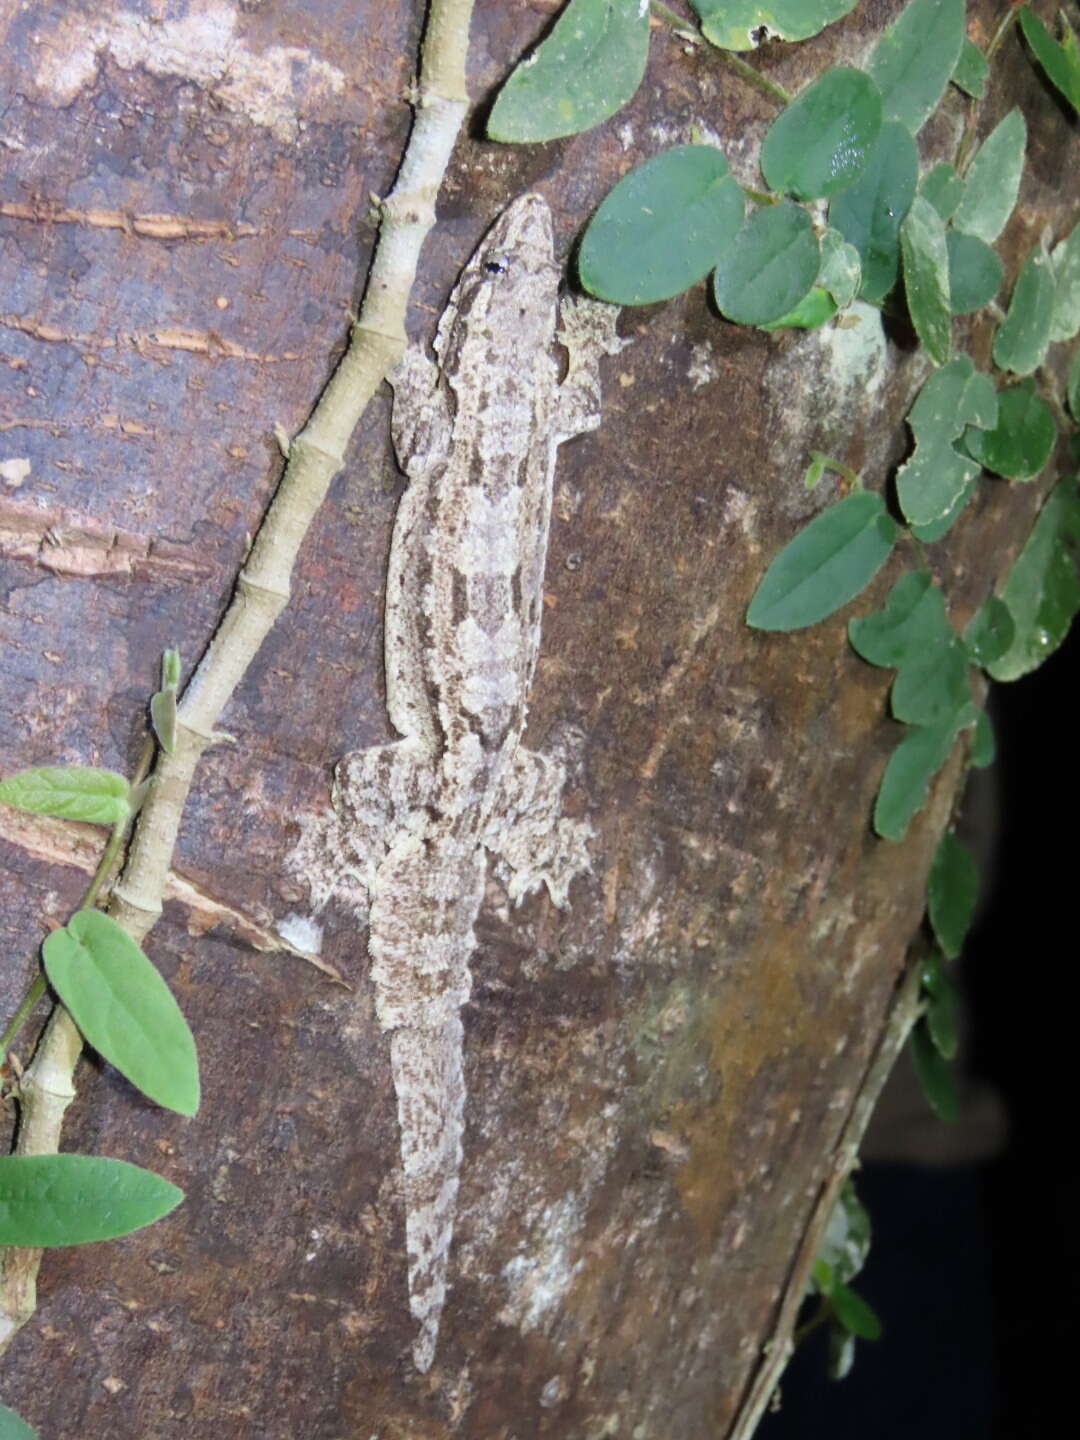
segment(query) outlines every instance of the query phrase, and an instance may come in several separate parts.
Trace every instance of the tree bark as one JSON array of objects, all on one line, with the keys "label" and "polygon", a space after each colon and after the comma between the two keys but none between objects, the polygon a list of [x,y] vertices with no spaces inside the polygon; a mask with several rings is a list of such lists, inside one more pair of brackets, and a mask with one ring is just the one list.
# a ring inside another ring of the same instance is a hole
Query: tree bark
[{"label": "tree bark", "polygon": [[[302,555],[291,601],[225,714],[228,738],[206,751],[184,820],[168,906],[147,947],[177,994],[200,1044],[205,1100],[194,1122],[155,1109],[94,1057],[81,1064],[63,1148],[123,1158],[159,1171],[187,1191],[186,1203],[163,1222],[120,1241],[47,1254],[35,1314],[4,1358],[3,1395],[44,1437],[265,1437],[723,1436],[769,1391],[769,1342],[798,1301],[814,1243],[913,1002],[907,950],[924,914],[927,869],[964,777],[960,745],[902,845],[875,839],[868,822],[883,766],[901,731],[885,714],[888,673],[863,665],[845,644],[846,613],[792,637],[750,631],[744,609],[770,557],[836,490],[802,484],[811,449],[840,458],[877,490],[911,447],[903,420],[928,364],[900,329],[765,333],[720,322],[700,285],[682,299],[621,315],[626,348],[605,365],[603,426],[560,451],[542,643],[526,741],[570,756],[569,807],[597,828],[593,875],[575,883],[568,913],[535,895],[514,910],[492,877],[481,917],[466,1031],[467,1135],[450,1285],[434,1369],[421,1378],[411,1364],[398,1135],[388,1039],[375,1020],[363,935],[342,911],[326,912],[322,954],[348,985],[267,944],[274,926],[311,908],[287,863],[301,816],[325,807],[336,758],[391,739],[382,676],[382,605],[390,531],[404,483],[392,456],[385,391],[371,405]],[[368,197],[389,190],[404,142],[422,6],[412,0],[189,2],[186,8],[4,6],[0,461],[24,460],[1,487],[4,772],[47,762],[131,767],[163,648],[177,644],[190,664],[207,645],[282,467],[273,427],[300,428],[342,347],[375,234]],[[550,199],[562,256],[612,182],[646,156],[707,126],[747,184],[774,107],[711,54],[656,30],[644,87],[608,125],[569,140],[515,150],[482,141],[479,119],[456,150],[409,314],[413,337],[427,343],[456,273],[495,214],[526,188]],[[93,865],[98,835],[1,811],[5,1015],[24,992],[46,924],[66,920]],[[1044,226],[1061,236],[1076,206],[1059,177],[1080,174],[1077,136],[1017,41],[1004,47],[978,121],[980,136],[1017,103],[1031,134],[1021,200],[999,245],[1009,279]],[[1056,469],[1032,486],[990,480],[931,561],[962,627],[1009,567]],[[558,6],[481,0],[474,25],[469,86],[479,110]],[[858,60],[900,5],[873,0],[808,43],[768,47],[756,63],[791,92],[831,63]],[[924,165],[952,156],[969,103],[952,90],[919,139]],[[994,322],[985,311],[955,328],[979,368],[987,369]],[[983,0],[969,7],[969,35],[984,46],[1000,16]],[[906,562],[898,552],[863,604],[879,603]]]}]

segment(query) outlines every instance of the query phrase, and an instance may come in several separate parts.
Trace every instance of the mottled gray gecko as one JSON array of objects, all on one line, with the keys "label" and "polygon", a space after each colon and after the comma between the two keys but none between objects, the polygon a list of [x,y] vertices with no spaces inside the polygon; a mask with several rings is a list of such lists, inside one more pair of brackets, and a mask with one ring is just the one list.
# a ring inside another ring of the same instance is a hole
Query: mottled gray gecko
[{"label": "mottled gray gecko", "polygon": [[590,867],[587,823],[562,817],[563,766],[558,759],[528,750],[520,744],[539,648],[556,448],[561,441],[596,427],[600,420],[598,354],[616,351],[615,309],[581,301],[575,328],[588,338],[579,350],[561,330],[570,358],[567,376],[559,385],[556,340],[558,278],[549,208],[540,196],[527,193],[499,218],[463,272],[438,326],[434,363],[413,348],[392,375],[394,447],[410,481],[398,510],[391,544],[385,611],[387,709],[401,741],[345,755],[336,770],[333,812],[309,826],[291,862],[309,878],[317,905],[337,893],[367,915],[377,1018],[390,1039],[403,1162],[410,1308],[420,1327],[412,1350],[417,1368],[426,1372],[433,1360],[444,1298],[460,1171],[465,1097],[461,1008],[469,998],[475,922],[482,902],[489,853],[514,903],[545,883],[555,904],[566,906],[570,881]]}]

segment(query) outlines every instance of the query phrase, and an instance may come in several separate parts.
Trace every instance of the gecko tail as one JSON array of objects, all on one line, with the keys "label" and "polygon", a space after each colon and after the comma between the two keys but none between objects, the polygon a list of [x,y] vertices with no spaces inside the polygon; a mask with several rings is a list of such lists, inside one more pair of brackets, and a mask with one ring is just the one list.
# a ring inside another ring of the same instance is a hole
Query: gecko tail
[{"label": "gecko tail", "polygon": [[465,1089],[463,1071],[463,1026],[456,1012],[438,1026],[397,1028],[391,1035],[391,1061],[397,1099],[404,1178],[409,1299],[411,1312],[420,1326],[412,1348],[415,1367],[424,1374],[433,1362],[446,1293],[448,1264],[452,1240],[461,1163]]}]

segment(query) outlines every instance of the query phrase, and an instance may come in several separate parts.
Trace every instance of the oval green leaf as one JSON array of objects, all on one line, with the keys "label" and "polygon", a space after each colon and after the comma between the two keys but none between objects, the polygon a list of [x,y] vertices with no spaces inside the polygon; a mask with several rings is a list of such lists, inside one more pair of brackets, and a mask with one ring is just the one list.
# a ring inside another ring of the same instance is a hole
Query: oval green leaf
[{"label": "oval green leaf", "polygon": [[965,0],[911,0],[871,53],[867,68],[883,95],[885,117],[903,123],[913,135],[917,133],[941,99],[959,59],[964,39]]},{"label": "oval green leaf", "polygon": [[176,691],[173,687],[156,693],[151,697],[150,713],[153,730],[161,747],[170,756],[175,752],[177,719]]},{"label": "oval green leaf", "polygon": [[964,437],[964,445],[970,455],[987,470],[1006,478],[1021,481],[1030,481],[1038,475],[1048,460],[1056,438],[1056,430],[1051,412],[1035,391],[1034,382],[1029,379],[998,394],[998,423],[989,429],[968,428]]},{"label": "oval green leaf", "polygon": [[743,219],[744,199],[721,151],[712,146],[684,145],[659,154],[626,175],[606,197],[587,228],[581,246],[578,267],[582,286],[600,299],[627,305],[647,304],[677,295],[703,278],[732,243]]},{"label": "oval green leaf", "polygon": [[944,1121],[952,1123],[958,1118],[958,1102],[954,1074],[950,1065],[941,1055],[934,1043],[925,1021],[921,1021],[912,1032],[910,1046],[915,1072],[925,1098],[933,1111]]},{"label": "oval green leaf", "polygon": [[971,765],[978,769],[986,769],[994,763],[996,756],[996,744],[991,720],[986,710],[979,712],[972,739],[969,757]]},{"label": "oval green leaf", "polygon": [[1014,642],[1000,659],[987,664],[988,673],[997,681],[1012,681],[1038,667],[1062,642],[1080,605],[1080,499],[1076,477],[1069,477],[1056,484],[1044,504],[1025,546],[1011,569],[1001,595],[1013,617],[1015,628]]},{"label": "oval green leaf", "polygon": [[980,309],[997,295],[1003,279],[1003,265],[997,253],[985,242],[977,237],[951,229],[946,234],[948,261],[950,304],[953,315],[966,315]]},{"label": "oval green leaf", "polygon": [[896,841],[903,839],[910,821],[926,802],[929,784],[947,760],[960,730],[975,722],[976,712],[973,706],[966,705],[956,715],[935,726],[910,727],[907,734],[894,751],[886,767],[875,804],[874,829],[884,838]]},{"label": "oval green leaf", "polygon": [[818,286],[811,290],[795,308],[786,315],[775,321],[760,325],[761,330],[772,331],[787,328],[816,329],[832,318],[837,312],[837,305],[828,292],[822,287]]},{"label": "oval green leaf", "polygon": [[1075,110],[1080,111],[1080,60],[1078,56],[1075,36],[1062,11],[1060,17],[1067,44],[1061,45],[1056,42],[1041,20],[1025,6],[1019,13],[1020,25],[1026,40],[1035,54],[1047,76]]},{"label": "oval green leaf", "polygon": [[964,194],[964,183],[950,163],[941,161],[922,177],[918,189],[931,203],[944,221],[948,222],[955,212]]},{"label": "oval green leaf", "polygon": [[837,1283],[831,1292],[830,1300],[834,1316],[847,1331],[858,1338],[874,1341],[880,1338],[882,1331],[881,1322],[870,1306],[854,1290],[842,1283]]},{"label": "oval green leaf", "polygon": [[848,629],[850,643],[859,655],[873,665],[897,669],[919,656],[946,646],[955,634],[947,620],[943,594],[927,571],[904,574],[892,587],[883,607],[865,617],[851,620]]},{"label": "oval green leaf", "polygon": [[964,642],[974,664],[984,667],[1000,659],[1012,646],[1015,636],[1015,625],[1012,615],[1004,601],[995,595],[990,595],[968,625],[964,633]]},{"label": "oval green leaf", "polygon": [[1052,261],[1055,279],[1055,296],[1054,313],[1051,328],[1051,339],[1058,342],[1071,340],[1080,330],[1080,224],[1076,224],[1068,237],[1055,247],[1052,253]]},{"label": "oval green leaf", "polygon": [[850,187],[863,171],[880,134],[882,122],[881,96],[872,80],[863,72],[845,66],[828,70],[805,90],[777,117],[767,133],[761,149],[761,170],[771,188],[805,200],[828,197]]},{"label": "oval green leaf", "polygon": [[113,826],[126,820],[129,815],[129,784],[126,778],[112,771],[87,767],[37,767],[21,771],[0,782],[0,802],[27,813],[42,814],[75,821]]},{"label": "oval green leaf", "polygon": [[882,127],[878,143],[869,157],[865,168],[854,185],[832,200],[829,213],[830,224],[859,252],[862,264],[861,297],[870,303],[879,303],[896,282],[899,257],[899,231],[915,193],[918,171],[918,153],[910,132],[897,122],[887,122]]},{"label": "oval green leaf", "polygon": [[924,525],[912,524],[910,528],[912,535],[922,543],[927,544],[938,542],[950,529],[974,495],[978,479],[977,474],[964,487],[960,494],[943,516]]},{"label": "oval green leaf", "polygon": [[908,724],[918,726],[934,726],[947,720],[971,699],[968,678],[969,661],[966,650],[955,635],[951,635],[948,643],[906,659],[896,676],[891,693],[891,706],[894,717]]},{"label": "oval green leaf", "polygon": [[744,222],[717,265],[713,281],[715,300],[724,316],[735,323],[762,326],[785,317],[808,296],[816,281],[821,262],[819,243],[807,211],[785,200],[779,204],[761,207]]},{"label": "oval green leaf", "polygon": [[837,307],[847,306],[857,295],[861,281],[861,262],[858,250],[844,239],[838,231],[830,227],[823,232],[820,240],[821,260],[819,283],[831,296]]},{"label": "oval green leaf", "polygon": [[951,314],[948,253],[944,223],[935,209],[923,195],[916,195],[900,230],[900,241],[903,260],[905,292],[913,325],[931,360],[939,367],[948,361],[951,342]]},{"label": "oval green leaf", "polygon": [[549,35],[531,55],[516,67],[501,90],[488,120],[487,133],[492,140],[517,143],[536,143],[576,134],[605,121],[634,95],[643,77],[648,51],[649,7],[640,0],[571,0]]},{"label": "oval green leaf", "polygon": [[765,39],[797,41],[809,38],[854,9],[856,0],[773,0],[762,5],[755,0],[690,0],[701,21],[703,33],[710,42],[722,49],[741,51],[754,49]]},{"label": "oval green leaf", "polygon": [[925,1018],[928,1034],[935,1048],[945,1061],[954,1060],[958,1050],[958,1028],[959,1000],[951,981],[942,974],[935,993],[927,997]]},{"label": "oval green leaf", "polygon": [[1006,319],[997,330],[993,345],[993,359],[999,367],[1020,375],[1030,375],[1041,365],[1050,342],[1055,306],[1056,288],[1053,268],[1047,253],[1038,247],[1030,252],[1022,267],[1014,289]]},{"label": "oval green leaf", "polygon": [[773,631],[791,631],[815,624],[846,604],[866,586],[891,553],[899,529],[886,512],[880,495],[860,491],[840,500],[814,518],[778,553],[758,587],[747,611],[747,623],[755,628]]},{"label": "oval green leaf", "polygon": [[988,74],[988,63],[981,50],[965,37],[958,60],[951,77],[952,83],[972,98],[981,99],[984,93]]},{"label": "oval green leaf", "polygon": [[931,867],[928,883],[928,908],[931,927],[946,958],[954,961],[960,954],[973,917],[978,893],[979,878],[976,863],[969,850],[950,832],[942,836]]},{"label": "oval green leaf", "polygon": [[0,1405],[0,1440],[38,1440],[36,1433],[14,1412],[4,1405]]},{"label": "oval green leaf", "polygon": [[1022,171],[1026,141],[1026,127],[1021,110],[1014,108],[999,123],[975,153],[966,171],[964,194],[953,218],[956,228],[992,244],[1003,229],[1015,205]]},{"label": "oval green leaf", "polygon": [[47,977],[88,1043],[154,1102],[188,1116],[195,1115],[199,1102],[199,1077],[195,1045],[190,1029],[166,983],[135,941],[112,919],[99,910],[82,910],[63,928],[53,932],[44,942],[43,953]]},{"label": "oval green leaf", "polygon": [[45,1156],[8,1156],[0,1158],[0,1245],[41,1248],[82,1244],[117,1238],[153,1223],[178,1206],[184,1193],[166,1179],[126,1162],[94,1156],[62,1154]]}]

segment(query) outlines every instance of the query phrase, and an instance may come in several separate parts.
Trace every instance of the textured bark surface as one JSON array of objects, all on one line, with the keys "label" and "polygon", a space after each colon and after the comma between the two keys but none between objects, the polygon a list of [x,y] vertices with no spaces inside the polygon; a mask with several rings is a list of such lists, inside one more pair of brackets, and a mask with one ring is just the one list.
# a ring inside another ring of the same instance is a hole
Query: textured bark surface
[{"label": "textured bark surface", "polygon": [[[569,805],[599,831],[594,876],[576,883],[568,915],[535,896],[514,912],[491,883],[466,1023],[467,1135],[452,1279],[435,1368],[421,1379],[411,1365],[396,1119],[386,1036],[375,1025],[362,932],[331,910],[323,950],[353,987],[341,988],[301,960],[252,948],[250,931],[307,911],[307,895],[285,871],[298,814],[326,804],[331,765],[342,752],[392,739],[383,704],[381,602],[391,523],[403,483],[389,448],[386,395],[371,407],[303,555],[292,602],[224,718],[232,740],[208,752],[187,814],[175,869],[188,884],[147,943],[194,1025],[204,1068],[204,1107],[192,1123],[154,1109],[98,1062],[83,1062],[65,1146],[148,1164],[185,1188],[188,1201],[165,1222],[125,1240],[46,1256],[38,1312],[5,1357],[1,1392],[47,1439],[289,1437],[724,1436],[753,1375],[796,1251],[888,1013],[924,903],[925,876],[963,767],[956,755],[902,846],[875,840],[868,819],[885,759],[900,733],[884,712],[888,675],[861,664],[844,643],[845,614],[797,637],[762,637],[743,626],[744,608],[770,555],[837,492],[801,481],[812,447],[839,457],[879,487],[909,446],[902,418],[927,369],[907,336],[859,329],[770,335],[720,323],[699,286],[687,298],[622,315],[628,347],[606,366],[604,426],[561,451],[544,632],[527,742],[539,750],[560,739],[574,758]],[[367,198],[388,188],[409,122],[404,101],[423,7],[408,0],[57,6],[4,3],[0,208],[0,461],[28,459],[0,489],[4,772],[35,763],[130,764],[166,644],[193,658],[207,642],[281,467],[272,426],[299,427],[342,344],[373,234]],[[706,127],[746,183],[773,107],[711,57],[656,32],[645,87],[615,120],[584,137],[518,151],[468,139],[459,146],[411,311],[414,335],[426,338],[457,271],[485,226],[510,197],[535,186],[551,200],[564,253],[606,188],[640,158]],[[46,921],[62,921],[84,886],[88,837],[0,812],[4,1014],[23,992]],[[1059,177],[1080,173],[1076,134],[1016,43],[1008,41],[979,132],[1019,102],[1032,134],[1022,199],[1001,244],[1008,272],[1048,223],[1059,236],[1075,204]],[[989,481],[933,561],[963,624],[1011,563],[1047,482],[1022,488]],[[483,0],[474,29],[471,91],[486,98],[557,6]],[[872,2],[811,43],[767,53],[761,64],[790,89],[838,59],[858,59],[898,5]],[[922,134],[924,161],[951,155],[966,104],[954,90]],[[993,325],[985,315],[956,329],[985,369]],[[974,5],[969,33],[984,44],[997,14]],[[899,553],[870,592],[878,602],[905,563]],[[245,917],[216,925],[211,901]]]}]

